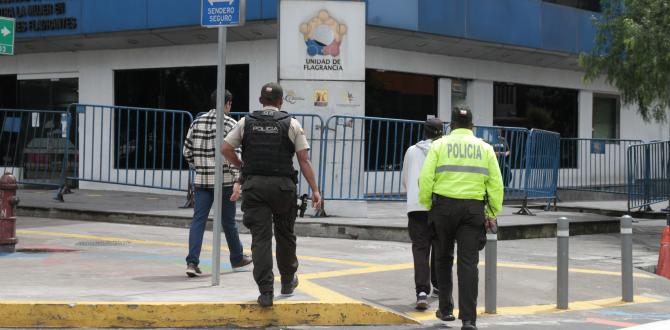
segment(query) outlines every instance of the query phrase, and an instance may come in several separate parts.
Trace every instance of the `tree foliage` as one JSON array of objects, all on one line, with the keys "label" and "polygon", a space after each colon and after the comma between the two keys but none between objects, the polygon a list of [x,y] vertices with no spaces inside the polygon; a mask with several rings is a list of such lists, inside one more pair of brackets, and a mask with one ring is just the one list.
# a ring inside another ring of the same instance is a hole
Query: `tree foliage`
[{"label": "tree foliage", "polygon": [[580,55],[580,63],[586,70],[585,80],[594,80],[604,73],[608,82],[620,91],[623,104],[636,104],[641,117],[646,121],[664,121],[666,117],[665,109],[670,106],[670,0],[601,0],[603,11],[601,16],[593,18],[597,29],[596,44],[591,53]]}]

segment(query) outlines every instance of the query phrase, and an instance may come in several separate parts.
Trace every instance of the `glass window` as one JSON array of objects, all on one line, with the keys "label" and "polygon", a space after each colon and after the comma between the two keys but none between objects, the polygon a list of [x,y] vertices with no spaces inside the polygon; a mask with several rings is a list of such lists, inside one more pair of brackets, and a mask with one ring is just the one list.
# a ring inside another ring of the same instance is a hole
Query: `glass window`
[{"label": "glass window", "polygon": [[[535,128],[558,132],[564,138],[577,137],[578,127],[578,90],[503,83],[494,83],[494,125],[499,126],[524,127],[530,129]],[[561,150],[561,167],[570,166],[572,160],[576,159],[576,147],[569,150]]]},{"label": "glass window", "polygon": [[0,75],[0,109],[15,109],[17,106],[17,75]]},{"label": "glass window", "polygon": [[22,80],[18,81],[18,108],[26,109],[45,110],[65,110],[71,104],[78,102],[78,78],[55,78],[51,79]]},{"label": "glass window", "polygon": [[[115,104],[121,106],[157,108],[168,109],[178,109],[191,112],[195,117],[196,113],[209,111],[213,106],[210,101],[210,95],[216,88],[216,79],[217,73],[216,66],[201,66],[199,67],[190,67],[147,69],[123,70],[115,71],[114,79],[115,87]],[[226,87],[233,95],[233,104],[231,112],[249,112],[249,65],[243,65],[226,65]]]},{"label": "glass window", "polygon": [[619,139],[619,112],[618,99],[614,96],[594,95],[593,102],[593,131],[592,138],[609,139]]},{"label": "glass window", "polygon": [[[115,71],[114,77],[115,93],[115,105],[120,106],[183,110],[191,113],[195,119],[198,113],[209,111],[215,106],[211,101],[211,94],[216,88],[217,66],[190,67],[124,70]],[[117,133],[115,144],[115,167],[120,168],[140,169],[145,168],[168,169],[187,168],[186,162],[181,156],[181,141],[175,140],[174,136],[180,136],[188,130],[188,123],[180,117],[166,116],[159,113],[148,113],[141,116],[132,110],[120,109],[114,113],[114,128]],[[232,112],[249,112],[249,65],[226,65],[226,87],[233,95]]]}]

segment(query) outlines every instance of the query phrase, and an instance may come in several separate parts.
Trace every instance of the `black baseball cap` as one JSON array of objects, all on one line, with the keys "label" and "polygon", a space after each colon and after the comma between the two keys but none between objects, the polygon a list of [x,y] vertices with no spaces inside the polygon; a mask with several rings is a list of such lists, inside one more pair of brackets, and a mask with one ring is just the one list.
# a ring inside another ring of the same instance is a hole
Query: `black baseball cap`
[{"label": "black baseball cap", "polygon": [[438,118],[428,118],[424,123],[423,128],[424,126],[424,130],[441,131],[444,129],[444,125],[442,121]]},{"label": "black baseball cap", "polygon": [[283,98],[283,89],[279,84],[274,82],[270,82],[263,85],[260,95],[261,99],[269,102],[275,102]]},{"label": "black baseball cap", "polygon": [[451,117],[451,121],[460,125],[465,126],[472,124],[472,117],[473,119],[472,113],[470,109],[467,105],[458,105],[453,108]]}]

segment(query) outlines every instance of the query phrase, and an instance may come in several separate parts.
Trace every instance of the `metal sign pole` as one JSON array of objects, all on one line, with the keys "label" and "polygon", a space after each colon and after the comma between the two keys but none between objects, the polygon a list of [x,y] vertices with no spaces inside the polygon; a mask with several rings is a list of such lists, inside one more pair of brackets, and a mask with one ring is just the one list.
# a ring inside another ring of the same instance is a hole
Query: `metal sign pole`
[{"label": "metal sign pole", "polygon": [[220,152],[220,147],[223,143],[223,134],[225,91],[225,75],[226,55],[227,27],[219,27],[218,40],[218,69],[217,76],[216,133],[215,156],[215,179],[214,196],[215,214],[213,224],[212,274],[212,286],[218,286],[220,283],[220,260],[221,238],[222,202],[223,196],[222,186],[223,182],[223,156]]}]

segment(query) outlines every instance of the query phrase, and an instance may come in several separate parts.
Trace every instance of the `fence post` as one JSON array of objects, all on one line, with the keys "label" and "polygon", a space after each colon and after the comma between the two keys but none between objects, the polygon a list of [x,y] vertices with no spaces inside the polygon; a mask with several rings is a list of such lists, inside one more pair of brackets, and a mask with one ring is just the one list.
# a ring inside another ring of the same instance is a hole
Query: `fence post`
[{"label": "fence post", "polygon": [[68,191],[67,182],[67,177],[69,162],[69,155],[70,133],[72,122],[72,118],[70,113],[73,106],[73,104],[70,104],[61,116],[65,116],[64,121],[61,117],[61,137],[65,138],[64,145],[64,152],[61,171],[60,176],[60,185],[59,189],[55,193],[54,199],[61,202],[64,202],[64,198],[63,195]]},{"label": "fence post", "polygon": [[651,176],[651,164],[650,145],[645,145],[644,152],[644,184],[643,189],[645,210],[649,211],[651,210],[650,201]]},{"label": "fence post", "polygon": [[633,218],[628,215],[624,215],[620,220],[621,244],[622,275],[622,298],[624,302],[633,302],[633,268],[632,245],[632,226]]},{"label": "fence post", "polygon": [[569,260],[569,219],[562,217],[557,220],[557,309],[568,309],[568,300]]},{"label": "fence post", "polygon": [[497,237],[497,233],[494,234],[488,233],[486,235],[487,241],[485,249],[485,313],[490,314],[497,314]]}]

